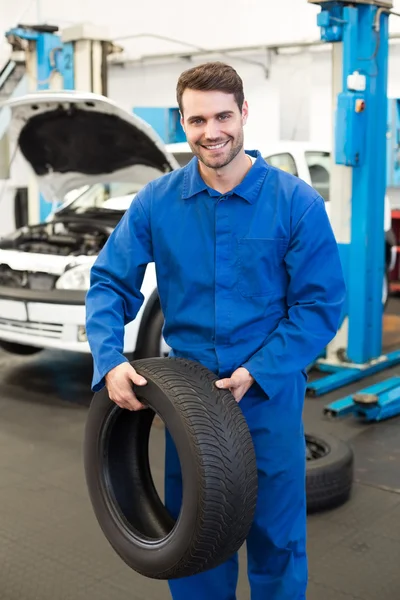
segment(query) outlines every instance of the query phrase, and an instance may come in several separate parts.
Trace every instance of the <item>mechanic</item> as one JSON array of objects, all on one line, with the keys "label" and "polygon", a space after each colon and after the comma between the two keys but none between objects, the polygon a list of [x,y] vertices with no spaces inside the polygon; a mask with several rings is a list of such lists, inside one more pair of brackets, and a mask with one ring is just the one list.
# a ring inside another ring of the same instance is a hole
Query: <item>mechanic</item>
[{"label": "mechanic", "polygon": [[[308,574],[306,540],[305,440],[302,417],[307,376],[304,369],[324,350],[339,328],[345,296],[345,287],[338,250],[322,198],[302,180],[268,165],[257,150],[244,151],[244,127],[249,116],[241,78],[232,67],[219,62],[199,65],[182,73],[176,87],[182,125],[194,156],[188,165],[150,182],[139,192],[100,253],[91,272],[91,286],[87,295],[87,333],[94,359],[93,392],[106,385],[111,400],[128,411],[144,408],[134,395],[131,384],[146,385],[123,355],[124,325],[135,318],[144,300],[140,290],[147,263],[156,263],[158,291],[165,320],[164,337],[173,355],[197,361],[216,373],[218,387],[229,388],[242,409],[252,434],[258,464],[259,492],[255,518],[247,542],[249,580],[252,600],[305,600]],[[195,576],[168,582],[173,600],[234,600],[238,576],[238,556],[234,556],[222,566]],[[176,518],[179,514],[182,492],[179,462],[173,442],[166,433],[166,505]]]}]

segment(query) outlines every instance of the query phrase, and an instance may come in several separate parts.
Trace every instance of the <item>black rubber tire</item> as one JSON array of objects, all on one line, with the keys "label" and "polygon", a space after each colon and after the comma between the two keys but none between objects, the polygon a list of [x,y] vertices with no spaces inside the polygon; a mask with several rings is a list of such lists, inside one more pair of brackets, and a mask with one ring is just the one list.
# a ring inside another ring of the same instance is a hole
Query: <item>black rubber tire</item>
[{"label": "black rubber tire", "polygon": [[42,348],[5,341],[0,341],[0,348],[10,353],[25,356],[37,354],[43,350]]},{"label": "black rubber tire", "polygon": [[[123,410],[110,401],[106,388],[94,395],[87,418],[84,446],[84,462],[87,485],[94,512],[105,537],[124,562],[140,574],[155,579],[174,579],[192,575],[215,567],[224,562],[238,550],[246,539],[254,517],[257,494],[257,470],[253,443],[243,413],[229,391],[218,390],[213,383],[218,379],[212,372],[195,362],[174,358],[153,358],[131,362],[135,369],[147,379],[148,384],[143,387],[134,386],[136,395],[150,408],[136,412]],[[183,484],[183,495],[180,515],[175,523],[162,503],[154,486],[149,466],[148,443],[151,424],[156,413],[160,416],[173,439],[180,459]]]},{"label": "black rubber tire", "polygon": [[134,358],[139,359],[158,357],[160,356],[160,343],[164,321],[164,316],[160,307],[154,313],[146,327],[144,339],[140,349],[135,353]]},{"label": "black rubber tire", "polygon": [[354,456],[350,446],[346,443],[329,435],[321,435],[306,434],[307,445],[316,443],[325,450],[325,455],[320,458],[307,461],[306,479],[307,497],[307,509],[309,513],[335,508],[349,500],[353,482]]}]

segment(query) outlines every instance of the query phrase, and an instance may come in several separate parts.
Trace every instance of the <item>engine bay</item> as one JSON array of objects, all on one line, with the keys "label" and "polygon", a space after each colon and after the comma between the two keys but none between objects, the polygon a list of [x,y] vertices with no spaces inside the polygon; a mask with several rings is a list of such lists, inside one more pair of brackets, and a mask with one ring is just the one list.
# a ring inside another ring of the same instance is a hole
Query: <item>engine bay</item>
[{"label": "engine bay", "polygon": [[[21,253],[62,257],[95,256],[99,253],[114,227],[80,217],[64,217],[53,221],[32,226],[26,226],[16,231],[12,236],[0,240],[0,249]],[[44,266],[39,270],[28,267],[30,261],[26,260],[27,267],[17,269],[0,260],[0,286],[12,288],[48,291],[53,289],[59,276],[51,271],[45,272]],[[24,262],[22,258],[21,267]]]},{"label": "engine bay", "polygon": [[24,227],[16,232],[11,238],[6,238],[0,241],[0,249],[16,250],[23,252],[64,256],[93,256],[97,255],[107,240],[112,228],[80,218],[76,220],[70,219],[65,221],[61,220],[56,220],[48,223]]}]

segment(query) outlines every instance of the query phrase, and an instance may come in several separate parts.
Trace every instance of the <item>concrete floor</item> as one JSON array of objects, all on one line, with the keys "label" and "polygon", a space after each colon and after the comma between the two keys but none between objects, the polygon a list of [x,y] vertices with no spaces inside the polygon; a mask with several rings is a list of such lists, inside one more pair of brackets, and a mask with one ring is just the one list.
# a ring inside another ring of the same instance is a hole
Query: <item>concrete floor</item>
[{"label": "concrete floor", "polygon": [[[0,353],[0,600],[162,600],[170,597],[166,583],[144,579],[126,567],[111,549],[101,533],[93,515],[86,490],[82,462],[82,443],[87,407],[90,401],[91,360],[75,355],[45,352],[34,357],[20,358]],[[309,539],[310,581],[307,600],[394,600],[400,597],[400,572],[398,565],[400,544],[400,418],[367,426],[351,418],[338,422],[326,421],[322,416],[322,408],[330,400],[360,388],[360,383],[326,397],[306,400],[305,423],[308,431],[328,432],[351,442],[356,454],[356,478],[352,500],[340,509],[309,517]],[[154,426],[151,438],[151,450],[154,479],[160,488],[163,474],[163,430]],[[387,345],[400,347],[400,326],[395,316],[400,313],[400,301],[394,300],[389,310],[396,315],[388,319]],[[249,598],[243,559],[238,590],[238,600]],[[383,373],[373,379],[384,379],[389,373]],[[400,366],[392,371],[400,375]]]}]

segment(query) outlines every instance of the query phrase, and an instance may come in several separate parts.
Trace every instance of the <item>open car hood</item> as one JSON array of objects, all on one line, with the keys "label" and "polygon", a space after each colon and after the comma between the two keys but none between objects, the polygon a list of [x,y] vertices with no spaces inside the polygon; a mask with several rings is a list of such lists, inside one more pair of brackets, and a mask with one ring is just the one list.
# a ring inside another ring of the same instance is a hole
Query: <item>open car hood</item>
[{"label": "open car hood", "polygon": [[88,92],[64,91],[43,91],[12,99],[5,104],[12,110],[9,131],[10,139],[18,144],[23,156],[30,164],[38,179],[40,191],[49,203],[55,200],[63,202],[66,193],[81,186],[110,181],[129,181],[144,185],[149,181],[180,166],[168,151],[162,141],[151,127],[140,118],[130,113],[106,97]]}]

